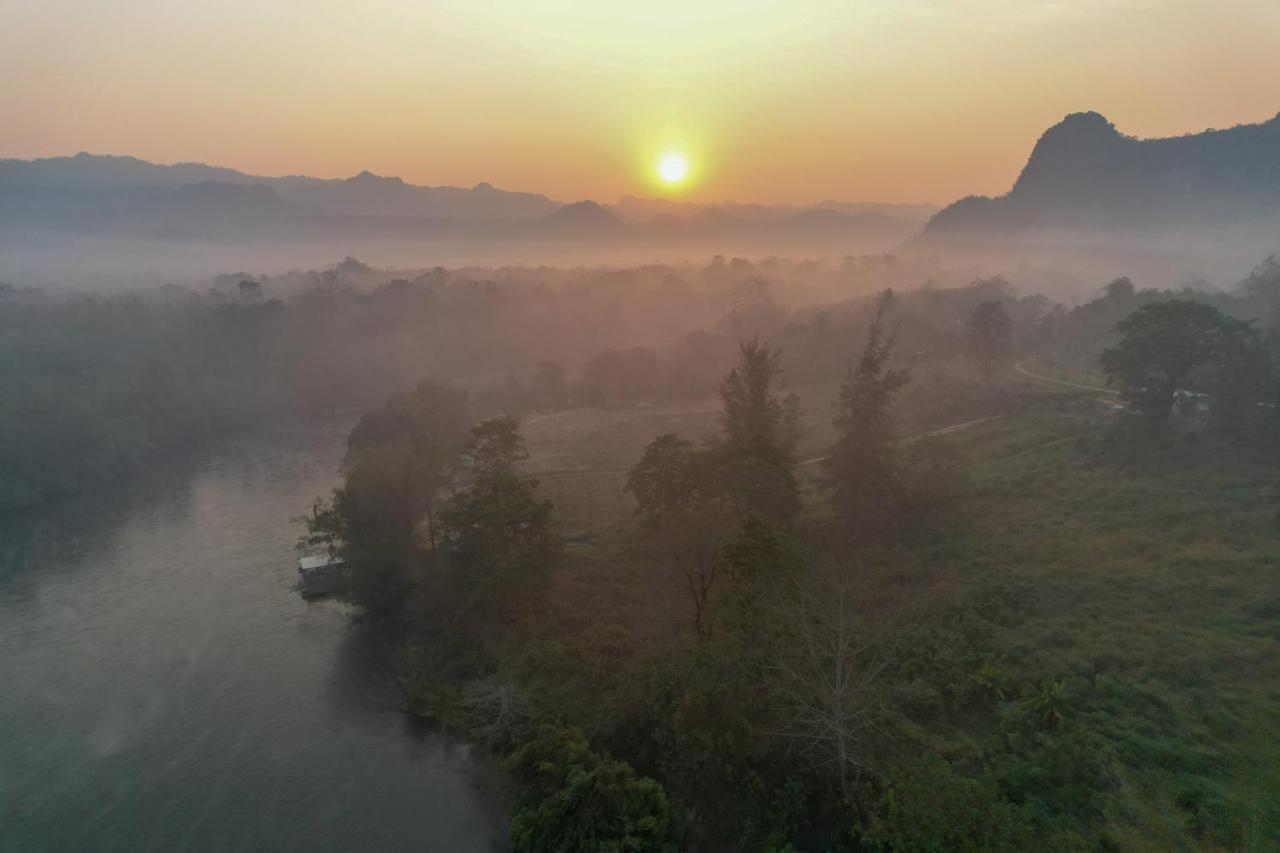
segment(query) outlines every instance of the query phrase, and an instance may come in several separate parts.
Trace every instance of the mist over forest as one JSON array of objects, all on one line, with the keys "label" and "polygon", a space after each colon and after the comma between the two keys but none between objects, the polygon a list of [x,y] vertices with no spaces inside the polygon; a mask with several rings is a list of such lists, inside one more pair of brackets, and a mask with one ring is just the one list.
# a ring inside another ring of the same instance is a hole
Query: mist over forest
[{"label": "mist over forest", "polygon": [[[802,204],[710,198],[699,134],[673,135],[619,197],[579,198],[487,183],[426,185],[365,170],[345,178],[258,174],[222,165],[86,153],[0,160],[0,682],[0,850],[388,850],[643,853],[1280,851],[1280,118],[1146,139],[1097,112],[1072,112],[1040,133],[1005,193],[921,202],[843,195],[833,163],[869,179],[859,158],[896,143],[937,173],[970,169],[942,116],[914,115],[910,142],[868,125],[839,148],[776,103],[740,142],[786,149],[752,161],[756,189],[811,167],[831,189]],[[502,79],[484,90],[432,76],[458,102],[429,114],[433,135],[460,149],[417,158],[457,181],[472,145],[506,168],[538,148],[607,144],[608,109],[572,127],[542,121],[537,94],[566,87],[563,66],[527,68],[492,20],[479,41],[446,46]],[[614,99],[626,57],[613,20],[581,65]],[[1034,3],[1007,26],[1070,30],[1102,6]],[[927,42],[910,42],[912,63],[861,91],[891,122],[893,85],[927,77]],[[944,42],[975,45],[956,77],[1035,47],[1010,38],[984,59],[979,36],[954,20]],[[729,68],[719,50],[638,62],[655,79]],[[565,66],[578,47],[558,6],[528,31]],[[384,126],[344,114],[328,162],[348,163]],[[802,44],[781,23],[751,58],[765,72]],[[756,79],[753,66],[724,91],[794,92],[794,79]],[[387,89],[361,95],[369,111],[412,112]],[[989,75],[1014,104],[1039,100],[1005,72]],[[844,90],[823,102],[826,119],[862,110]],[[487,134],[457,146],[468,112],[485,115]],[[754,40],[736,12],[718,34]],[[255,80],[244,101],[272,100],[270,80]],[[202,9],[197,30],[215,32],[223,10]],[[867,33],[910,12],[888,3]],[[431,33],[462,25],[433,7]],[[1010,124],[982,115],[991,146]],[[335,66],[354,79],[377,55]],[[527,102],[498,115],[508,86]],[[527,106],[526,141],[506,138]],[[615,187],[594,174],[567,186]],[[226,62],[259,60],[240,43]],[[880,54],[841,42],[839,55]]]}]

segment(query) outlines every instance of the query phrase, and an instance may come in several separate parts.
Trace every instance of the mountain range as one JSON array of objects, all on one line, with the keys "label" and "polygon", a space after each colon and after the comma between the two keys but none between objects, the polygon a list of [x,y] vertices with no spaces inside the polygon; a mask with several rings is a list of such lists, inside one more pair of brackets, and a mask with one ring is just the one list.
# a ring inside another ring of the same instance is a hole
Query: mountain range
[{"label": "mountain range", "polygon": [[320,239],[351,235],[552,241],[603,240],[644,243],[654,240],[763,240],[764,247],[793,248],[797,242],[819,249],[830,243],[888,248],[911,236],[935,208],[925,206],[824,202],[810,206],[705,204],[625,197],[613,206],[587,200],[566,204],[539,194],[507,191],[482,182],[471,188],[413,185],[400,179],[363,172],[348,179],[322,179],[304,176],[265,177],[198,163],[159,165],[134,158],[80,154],[70,157],[0,161],[0,222],[6,230],[207,242]]},{"label": "mountain range", "polygon": [[1280,115],[1266,122],[1161,139],[1127,137],[1100,113],[1072,113],[1042,134],[1010,192],[998,197],[970,196],[939,210],[927,206],[826,200],[810,205],[703,203],[625,196],[612,205],[586,199],[567,203],[540,194],[508,191],[483,182],[472,187],[422,186],[365,171],[346,179],[258,176],[201,163],[155,164],[134,158],[85,154],[32,160],[0,160],[0,279],[55,281],[99,275],[128,277],[142,258],[157,277],[258,264],[265,268],[316,263],[316,257],[351,254],[394,265],[672,260],[712,254],[830,256],[921,251],[1009,270],[1019,265],[1085,271],[1088,275],[1147,274],[1164,278],[1241,275],[1261,258],[1280,250]]}]

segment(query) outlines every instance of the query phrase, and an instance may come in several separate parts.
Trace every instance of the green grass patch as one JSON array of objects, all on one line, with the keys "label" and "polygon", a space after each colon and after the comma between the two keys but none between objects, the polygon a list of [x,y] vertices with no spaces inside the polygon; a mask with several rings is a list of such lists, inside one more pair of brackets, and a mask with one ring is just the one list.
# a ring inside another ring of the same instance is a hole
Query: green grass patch
[{"label": "green grass patch", "polygon": [[1034,801],[1041,782],[1016,778],[1019,772],[1056,773],[1042,745],[1016,744],[999,717],[1034,701],[1038,687],[1050,679],[1065,685],[1063,738],[1068,731],[1101,775],[1083,785],[1093,793],[1074,802],[1085,813],[1070,815],[1072,772],[1056,780],[1062,796],[1045,803],[1066,825],[1096,825],[1123,849],[1280,849],[1280,538],[1274,503],[1280,483],[1275,470],[1207,455],[1171,459],[1145,467],[1107,465],[1079,452],[1073,439],[1087,426],[1060,412],[1033,412],[983,424],[955,436],[975,461],[975,487],[962,521],[919,543],[916,555],[970,602],[967,615],[975,624],[971,651],[992,661],[1007,684],[1005,701],[993,704],[984,730],[953,714],[930,719],[931,741],[980,742],[984,760],[1007,774],[1006,794]]}]

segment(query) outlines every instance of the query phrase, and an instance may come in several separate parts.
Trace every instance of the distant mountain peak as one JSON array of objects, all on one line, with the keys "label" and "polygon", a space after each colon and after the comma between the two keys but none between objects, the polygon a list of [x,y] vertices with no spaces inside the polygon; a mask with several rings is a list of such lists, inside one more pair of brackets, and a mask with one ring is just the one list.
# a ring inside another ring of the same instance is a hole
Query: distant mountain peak
[{"label": "distant mountain peak", "polygon": [[371,185],[378,184],[389,184],[404,185],[404,181],[400,177],[392,176],[379,176],[367,170],[363,170],[352,178],[348,178],[346,182]]},{"label": "distant mountain peak", "polygon": [[591,216],[603,218],[615,219],[614,215],[602,205],[589,199],[565,204],[556,214],[567,213],[577,216]]},{"label": "distant mountain peak", "polygon": [[1047,130],[1043,136],[1068,134],[1079,137],[1098,137],[1117,138],[1121,136],[1113,124],[1103,115],[1095,111],[1087,111],[1068,114],[1058,123]]},{"label": "distant mountain peak", "polygon": [[1002,240],[1014,232],[1048,228],[1092,230],[1147,229],[1177,225],[1221,225],[1228,222],[1273,221],[1280,207],[1280,115],[1266,122],[1166,138],[1142,139],[1121,134],[1107,118],[1096,112],[1072,113],[1042,133],[1010,192],[997,198],[975,196],[963,199],[936,214],[925,229],[925,240],[950,236]]},{"label": "distant mountain peak", "polygon": [[591,229],[610,228],[620,225],[621,221],[607,208],[594,201],[584,200],[566,204],[543,220],[552,226],[579,229]]}]

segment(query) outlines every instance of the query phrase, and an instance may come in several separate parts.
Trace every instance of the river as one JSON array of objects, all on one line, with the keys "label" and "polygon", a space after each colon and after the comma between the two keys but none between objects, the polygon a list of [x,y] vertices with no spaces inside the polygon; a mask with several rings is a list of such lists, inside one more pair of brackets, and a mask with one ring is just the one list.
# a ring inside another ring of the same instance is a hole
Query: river
[{"label": "river", "polygon": [[374,665],[343,608],[334,602],[306,603],[289,588],[296,578],[294,544],[301,528],[290,520],[334,484],[347,424],[334,422],[284,429],[223,445],[203,459],[147,477],[147,481],[0,520],[0,850],[347,850],[488,851],[499,847],[505,824],[491,775],[456,741],[418,731],[399,710],[396,692]]}]

